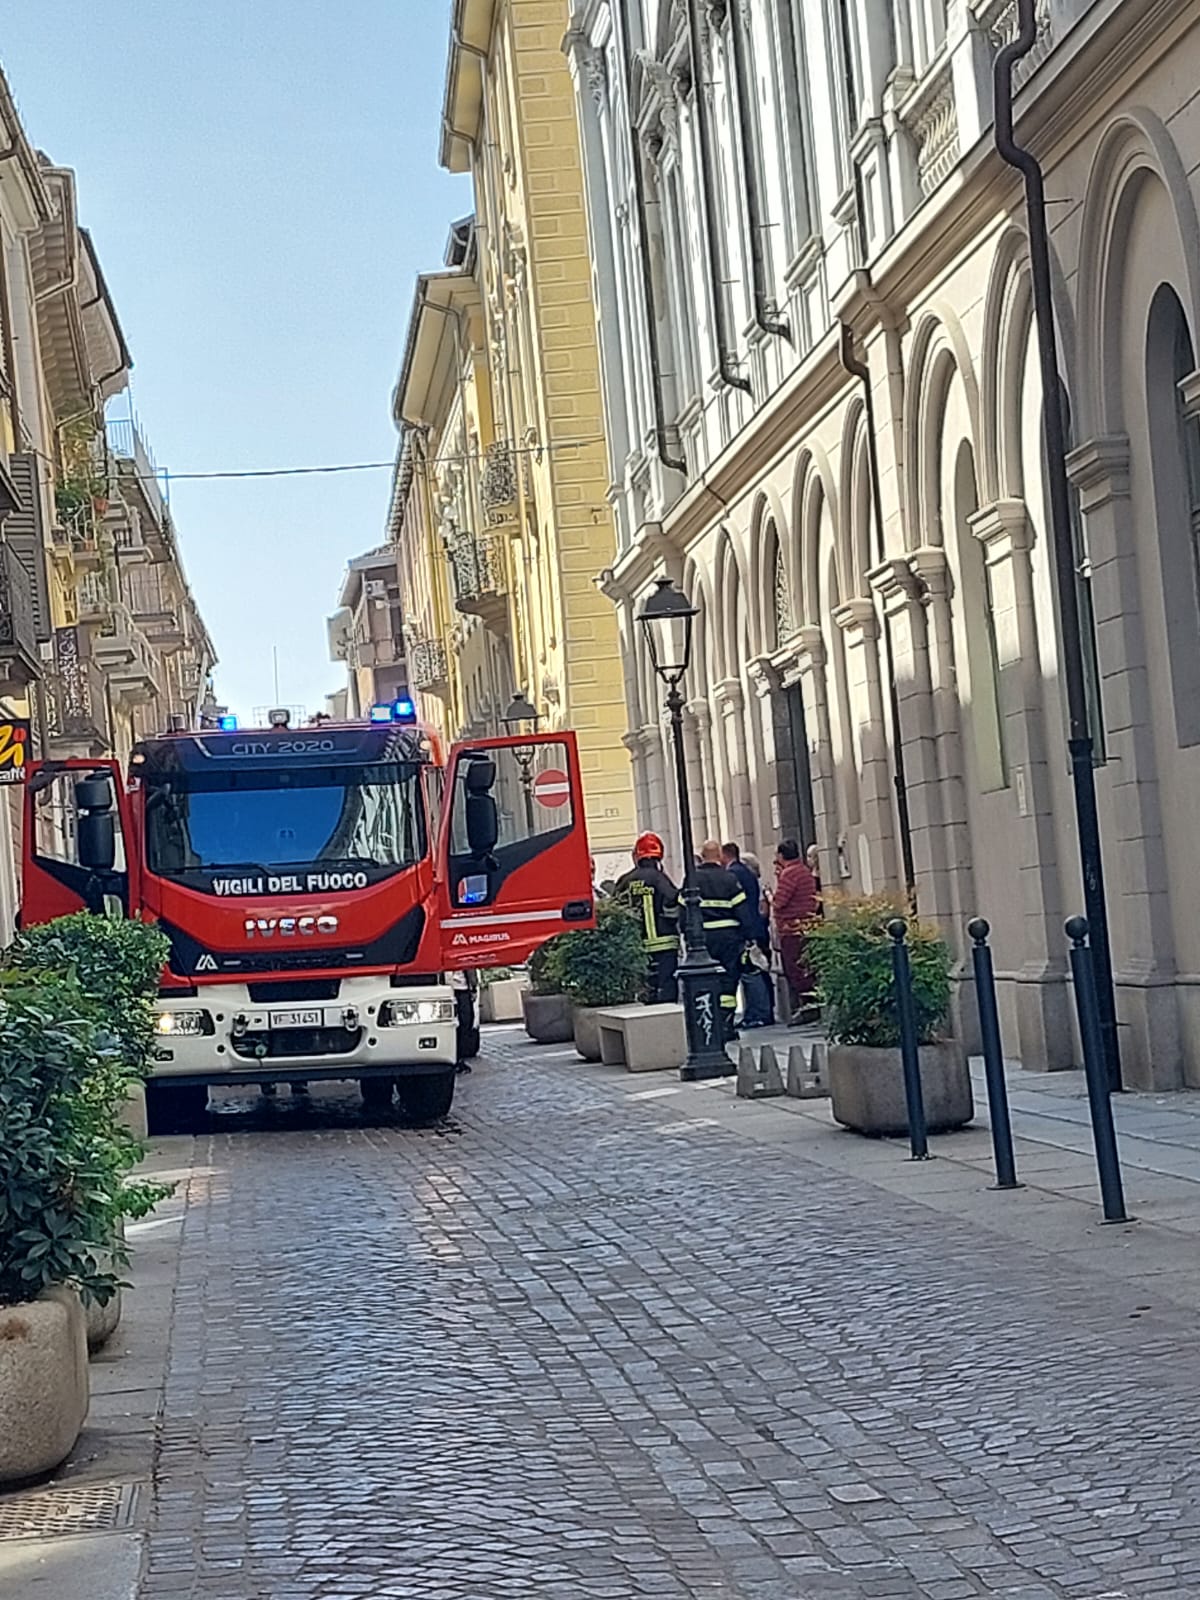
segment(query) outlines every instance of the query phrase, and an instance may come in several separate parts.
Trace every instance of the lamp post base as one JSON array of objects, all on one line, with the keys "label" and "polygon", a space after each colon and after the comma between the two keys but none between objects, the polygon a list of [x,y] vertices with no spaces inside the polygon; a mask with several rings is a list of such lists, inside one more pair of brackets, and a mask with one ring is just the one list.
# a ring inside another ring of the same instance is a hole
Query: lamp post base
[{"label": "lamp post base", "polygon": [[734,1075],[736,1069],[726,1051],[725,1019],[721,1007],[723,970],[705,951],[688,952],[678,970],[680,997],[683,1006],[688,1049],[687,1061],[680,1069],[680,1079],[685,1082],[709,1080]]}]

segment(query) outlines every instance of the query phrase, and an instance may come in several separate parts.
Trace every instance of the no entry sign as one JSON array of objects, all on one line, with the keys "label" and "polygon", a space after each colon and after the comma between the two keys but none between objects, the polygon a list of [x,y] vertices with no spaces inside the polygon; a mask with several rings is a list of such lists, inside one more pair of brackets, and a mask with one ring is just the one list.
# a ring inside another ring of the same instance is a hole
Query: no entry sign
[{"label": "no entry sign", "polygon": [[557,809],[567,804],[570,796],[570,786],[567,773],[559,769],[547,769],[534,778],[533,794],[538,803],[550,809]]}]

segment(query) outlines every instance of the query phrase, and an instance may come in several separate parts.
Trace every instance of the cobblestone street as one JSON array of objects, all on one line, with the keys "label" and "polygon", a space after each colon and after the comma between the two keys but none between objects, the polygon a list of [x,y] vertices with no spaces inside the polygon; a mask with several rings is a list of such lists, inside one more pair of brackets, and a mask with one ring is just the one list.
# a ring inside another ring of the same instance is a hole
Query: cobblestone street
[{"label": "cobblestone street", "polygon": [[364,1127],[350,1111],[316,1106],[300,1126],[231,1123],[196,1143],[175,1305],[158,1487],[142,1600],[474,1600],[717,1596],[738,1600],[1112,1600],[1200,1594],[1200,1485],[1194,1316],[1162,1299],[724,1128],[704,1114],[704,1096],[631,1095],[627,1085],[556,1053],[500,1048],[463,1081],[450,1128]]}]

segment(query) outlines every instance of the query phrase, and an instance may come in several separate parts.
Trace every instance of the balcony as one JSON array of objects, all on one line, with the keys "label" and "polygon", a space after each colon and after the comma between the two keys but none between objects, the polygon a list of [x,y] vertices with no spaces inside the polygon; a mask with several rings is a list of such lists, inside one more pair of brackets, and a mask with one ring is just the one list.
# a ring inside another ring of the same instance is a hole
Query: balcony
[{"label": "balcony", "polygon": [[446,690],[449,678],[447,653],[444,644],[440,640],[422,639],[411,643],[408,653],[410,683],[416,690],[438,695]]},{"label": "balcony", "polygon": [[447,542],[456,608],[465,614],[478,616],[490,626],[496,626],[507,612],[504,548],[501,538],[494,534],[476,536],[468,532],[456,532]]},{"label": "balcony", "polygon": [[100,756],[110,751],[112,744],[105,681],[94,662],[79,656],[77,629],[65,628],[57,631],[55,642],[55,667],[46,677],[48,732],[56,756]]},{"label": "balcony", "polygon": [[146,704],[158,698],[161,692],[158,670],[151,647],[126,607],[114,606],[109,620],[92,638],[92,656],[107,680],[114,699],[128,705]]},{"label": "balcony", "polygon": [[518,485],[516,460],[512,448],[506,440],[492,442],[486,447],[480,485],[480,494],[486,523],[493,528],[513,524],[517,521]]},{"label": "balcony", "polygon": [[90,571],[82,574],[75,588],[76,612],[80,623],[104,623],[112,612],[113,601],[106,575],[103,571]]},{"label": "balcony", "polygon": [[41,669],[31,581],[27,571],[16,552],[8,544],[0,543],[0,693],[20,694],[41,675]]},{"label": "balcony", "polygon": [[163,528],[167,519],[167,505],[162,490],[157,466],[135,419],[131,418],[109,420],[106,424],[106,433],[109,450],[119,463],[128,463],[121,475],[135,479],[142,497],[159,528]]}]

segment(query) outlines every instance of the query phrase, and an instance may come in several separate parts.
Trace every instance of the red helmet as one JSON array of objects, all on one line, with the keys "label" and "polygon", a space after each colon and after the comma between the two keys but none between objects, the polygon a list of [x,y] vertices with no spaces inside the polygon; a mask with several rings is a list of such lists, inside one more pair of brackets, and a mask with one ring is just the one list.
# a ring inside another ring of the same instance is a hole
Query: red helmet
[{"label": "red helmet", "polygon": [[664,847],[661,838],[652,832],[647,832],[640,836],[635,843],[634,854],[637,860],[654,859],[662,859],[664,855]]}]

